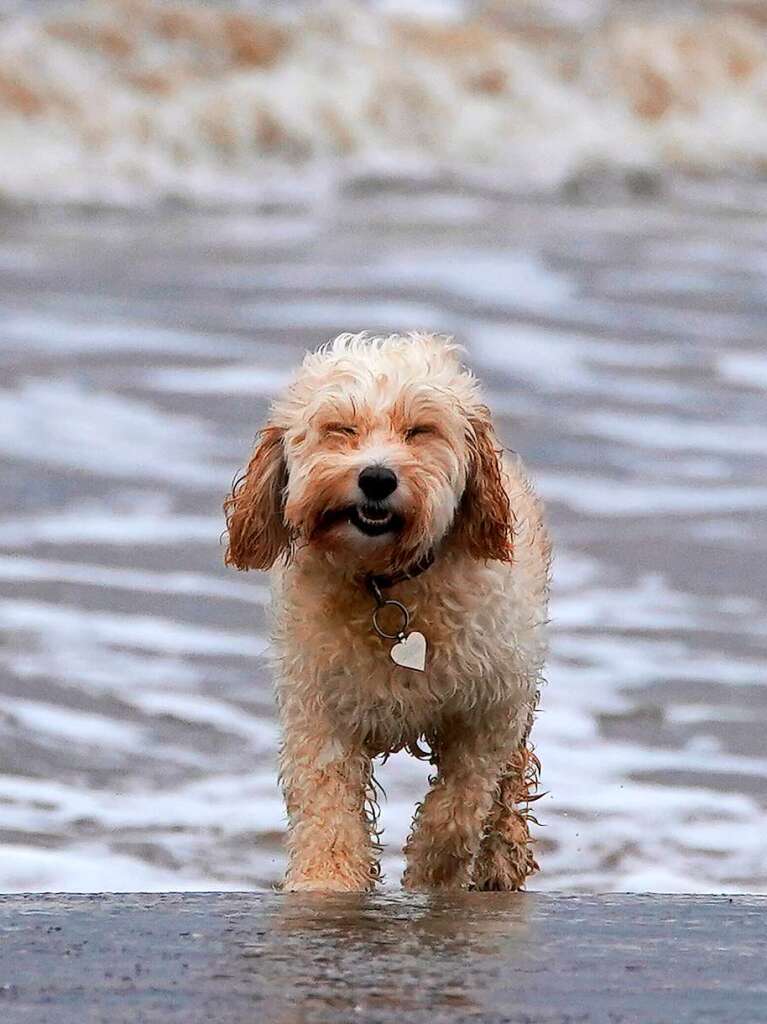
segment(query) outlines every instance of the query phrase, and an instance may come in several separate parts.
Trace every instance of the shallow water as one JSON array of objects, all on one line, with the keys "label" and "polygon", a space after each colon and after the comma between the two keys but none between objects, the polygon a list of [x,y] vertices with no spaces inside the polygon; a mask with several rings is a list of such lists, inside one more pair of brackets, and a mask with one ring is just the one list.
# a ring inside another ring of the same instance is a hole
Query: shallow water
[{"label": "shallow water", "polygon": [[[230,889],[271,884],[280,876],[283,815],[275,780],[276,725],[265,657],[265,579],[223,569],[220,502],[265,414],[268,400],[303,352],[342,330],[432,328],[456,333],[484,381],[505,442],[525,456],[546,498],[556,543],[551,657],[535,734],[547,794],[537,806],[540,872],[533,889],[767,892],[767,719],[765,595],[767,537],[765,285],[767,188],[739,183],[669,183],[659,195],[525,200],[444,180],[361,181],[324,209],[292,203],[245,211],[77,212],[49,209],[3,214],[0,226],[0,459],[0,632],[0,890]],[[401,845],[427,769],[402,755],[382,767],[387,885],[398,883]]]}]

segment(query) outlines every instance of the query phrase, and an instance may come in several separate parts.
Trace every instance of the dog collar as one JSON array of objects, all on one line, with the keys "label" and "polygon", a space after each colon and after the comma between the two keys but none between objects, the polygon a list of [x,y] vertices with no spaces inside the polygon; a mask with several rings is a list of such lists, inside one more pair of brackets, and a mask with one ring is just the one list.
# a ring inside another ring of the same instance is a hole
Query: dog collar
[{"label": "dog collar", "polygon": [[378,601],[379,592],[390,588],[402,582],[416,578],[429,569],[435,561],[434,549],[430,549],[421,559],[411,565],[408,569],[392,574],[368,574],[365,578],[366,587]]},{"label": "dog collar", "polygon": [[[410,613],[406,606],[397,600],[384,598],[382,591],[404,581],[416,578],[429,569],[436,559],[434,553],[431,549],[424,557],[407,569],[394,574],[368,574],[365,579],[366,586],[377,604],[372,615],[372,625],[375,632],[383,639],[397,641],[391,648],[389,653],[392,661],[400,667],[423,672],[426,666],[427,644],[425,635],[418,631],[408,632]],[[380,625],[378,618],[380,611],[385,607],[395,607],[403,617],[400,627],[396,633],[387,633]]]}]

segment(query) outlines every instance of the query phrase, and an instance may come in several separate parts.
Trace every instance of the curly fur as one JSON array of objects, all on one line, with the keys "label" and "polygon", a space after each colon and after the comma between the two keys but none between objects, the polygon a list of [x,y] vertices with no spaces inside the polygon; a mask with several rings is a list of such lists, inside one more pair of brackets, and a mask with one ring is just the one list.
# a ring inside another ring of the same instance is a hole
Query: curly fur
[{"label": "curly fur", "polygon": [[[365,890],[379,879],[379,847],[372,759],[404,748],[422,757],[424,741],[437,771],[418,810],[406,846],[405,886],[415,888],[519,889],[536,868],[528,827],[540,766],[529,742],[544,658],[550,546],[539,507],[519,459],[503,457],[476,378],[460,364],[458,347],[448,339],[422,334],[381,338],[346,334],[306,357],[293,383],[274,405],[247,469],[225,503],[229,540],[227,562],[240,568],[272,569],[279,706],[283,735],[279,769],[289,817],[287,890]],[[430,552],[436,557],[427,572],[398,584],[391,593],[411,611],[411,625],[429,638],[429,657],[424,674],[398,667],[389,659],[389,646],[371,630],[372,601],[364,586],[365,574],[403,572]],[[361,469],[374,464],[387,466],[397,474],[398,487],[385,504],[397,517],[397,529],[370,537],[356,527],[349,511],[363,499],[357,481]]]},{"label": "curly fur", "polygon": [[287,474],[282,445],[282,431],[274,427],[266,427],[260,432],[258,442],[246,470],[235,482],[232,493],[224,504],[229,541],[225,562],[241,569],[269,569],[282,551],[289,549],[290,533],[282,514],[282,494],[287,482]]}]

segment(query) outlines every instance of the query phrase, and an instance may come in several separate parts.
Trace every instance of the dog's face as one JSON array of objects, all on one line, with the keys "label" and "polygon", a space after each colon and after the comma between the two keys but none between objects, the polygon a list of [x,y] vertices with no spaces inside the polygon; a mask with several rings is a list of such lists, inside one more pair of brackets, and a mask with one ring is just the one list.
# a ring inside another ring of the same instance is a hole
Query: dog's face
[{"label": "dog's face", "polygon": [[383,572],[405,570],[451,535],[477,558],[510,558],[510,518],[495,439],[486,408],[479,404],[476,380],[458,364],[455,347],[433,337],[416,335],[375,341],[345,336],[306,359],[296,381],[275,407],[271,423],[264,430],[245,474],[226,503],[230,545],[227,560],[241,568],[268,568],[280,554],[289,555],[293,547],[306,545],[353,569]]},{"label": "dog's face", "polygon": [[444,536],[452,523],[465,486],[468,470],[464,419],[448,396],[418,377],[404,381],[363,373],[356,382],[327,382],[301,418],[286,430],[284,439],[288,469],[284,518],[296,535],[317,546],[358,561],[389,565],[403,557],[424,553]]}]

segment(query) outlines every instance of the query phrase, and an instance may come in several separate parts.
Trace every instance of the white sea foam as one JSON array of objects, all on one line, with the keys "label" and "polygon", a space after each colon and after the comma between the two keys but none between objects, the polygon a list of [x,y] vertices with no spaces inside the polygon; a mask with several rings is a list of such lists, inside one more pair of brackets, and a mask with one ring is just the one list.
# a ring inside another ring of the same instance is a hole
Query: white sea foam
[{"label": "white sea foam", "polygon": [[225,454],[225,448],[203,423],[189,416],[166,413],[146,403],[81,386],[73,381],[36,380],[26,382],[16,389],[0,391],[0,418],[4,422],[0,438],[0,452],[18,459],[79,470],[105,477],[170,480],[173,484],[223,490],[228,482],[229,469],[215,464],[215,456]]},{"label": "white sea foam", "polygon": [[[470,353],[485,367],[491,368],[519,383],[524,382],[545,393],[562,394],[576,393],[606,396],[641,405],[661,403],[686,409],[697,393],[693,387],[672,379],[662,380],[657,372],[684,364],[684,355],[677,344],[655,342],[647,344],[620,338],[596,339],[590,335],[526,324],[498,324],[476,318],[466,324]],[[557,287],[555,282],[545,306],[549,318],[557,305]],[[621,372],[629,366],[636,370],[630,375]]]},{"label": "white sea foam", "polygon": [[52,632],[49,638],[47,631],[39,630],[33,643],[10,639],[0,651],[0,664],[14,677],[21,680],[34,679],[48,680],[55,679],[66,685],[91,693],[124,694],[127,679],[135,687],[163,687],[169,690],[186,690],[199,684],[202,673],[191,660],[182,655],[132,650],[118,650],[98,637],[80,630]]},{"label": "white sea foam", "polygon": [[25,199],[67,199],[127,203],[167,196],[242,201],[295,189],[302,177],[319,199],[342,166],[349,174],[376,168],[382,173],[402,173],[403,168],[490,168],[499,184],[552,186],[594,168],[758,168],[767,154],[764,90],[767,45],[761,25],[741,15],[619,17],[608,20],[550,19],[539,5],[529,24],[473,23],[454,18],[418,22],[405,15],[352,2],[310,5],[294,17],[282,17],[272,6],[256,14],[223,5],[108,2],[9,17],[0,25],[0,113],[4,196]]},{"label": "white sea foam", "polygon": [[266,641],[254,633],[242,633],[222,628],[217,629],[166,619],[159,616],[114,614],[105,612],[83,611],[73,607],[30,601],[6,599],[0,605],[0,630],[27,631],[45,636],[49,641],[58,634],[67,637],[80,636],[100,643],[165,654],[180,654],[204,656],[229,655],[247,658],[262,655],[267,647]]},{"label": "white sea foam", "polygon": [[690,535],[700,542],[715,547],[725,545],[737,548],[747,548],[755,546],[758,542],[755,527],[755,523],[745,522],[740,518],[713,518],[702,522],[691,524],[690,528]]},{"label": "white sea foam", "polygon": [[142,727],[129,723],[117,721],[113,718],[95,713],[78,711],[55,705],[3,696],[3,710],[17,724],[34,732],[37,738],[49,736],[58,741],[118,749],[140,750],[145,743],[145,731]]},{"label": "white sea foam", "polygon": [[147,373],[142,380],[143,385],[153,390],[199,395],[232,395],[239,394],[272,397],[275,392],[282,389],[292,377],[292,373],[257,365],[235,364],[236,365],[204,369],[193,369],[182,367],[154,370]]},{"label": "white sea foam", "polygon": [[753,389],[767,389],[767,355],[763,352],[729,352],[720,356],[718,361],[719,371],[724,378]]},{"label": "white sea foam", "polygon": [[34,547],[39,544],[64,545],[158,546],[166,547],[194,543],[211,544],[221,533],[224,524],[219,517],[175,515],[169,512],[123,512],[107,510],[95,511],[88,507],[76,510],[67,510],[57,514],[0,520],[0,547],[19,549]]},{"label": "white sea foam", "polygon": [[[606,744],[597,723],[600,716],[629,714],[643,703],[643,688],[661,680],[694,680],[738,687],[760,684],[764,674],[757,659],[734,659],[706,646],[706,625],[714,631],[736,629],[739,610],[728,598],[703,597],[672,590],[661,579],[639,580],[621,592],[600,586],[598,576],[575,596],[556,590],[552,610],[555,627],[542,709],[536,725],[536,745],[544,766],[543,786],[549,793],[538,806],[556,848],[547,854],[547,871],[532,886],[555,889],[561,886],[587,888],[599,885],[606,858],[611,858],[611,887],[619,890],[688,891],[738,891],[763,876],[759,836],[763,829],[763,812],[757,800],[737,791],[737,778],[767,779],[767,758],[727,753],[703,734],[681,747],[642,745],[615,737]],[[657,709],[670,725],[721,720],[714,709],[673,704]],[[636,635],[654,629],[690,630],[690,643]],[[640,778],[649,775],[660,779],[674,770],[686,773],[696,784],[667,786]],[[717,774],[734,778],[725,804],[710,784]],[[723,720],[744,721],[749,710],[735,697]],[[717,848],[722,858],[714,872],[701,851]],[[761,616],[749,601],[747,631]]]},{"label": "white sea foam", "polygon": [[594,435],[632,445],[663,450],[686,450],[730,454],[746,453],[759,455],[767,451],[767,424],[734,422],[724,419],[698,419],[646,414],[638,415],[623,410],[619,413],[598,411],[583,414],[575,418],[575,423]]},{"label": "white sea foam", "polygon": [[[741,656],[737,660],[714,649],[692,648],[689,643],[678,640],[659,639],[638,635],[625,636],[591,630],[582,632],[565,632],[556,634],[553,649],[559,663],[566,663],[569,686],[577,686],[577,693],[570,693],[568,699],[588,701],[592,698],[615,700],[615,694],[621,689],[646,687],[658,680],[670,681],[691,679],[719,684],[724,687],[763,685],[764,673],[760,659]],[[614,705],[618,709],[625,709],[626,704],[619,701]],[[555,687],[546,691],[546,700],[550,700],[550,694]],[[598,726],[594,722],[591,727],[595,732]]]},{"label": "white sea foam", "polygon": [[251,819],[254,806],[259,810],[259,823],[264,829],[280,828],[284,825],[285,815],[274,777],[262,778],[256,771],[245,774],[220,774],[179,786],[155,791],[150,802],[143,792],[117,794],[81,788],[51,780],[28,779],[10,775],[0,775],[0,798],[11,803],[28,805],[34,816],[29,824],[34,828],[44,820],[46,814],[52,814],[52,822],[57,825],[79,818],[93,818],[112,828],[125,827],[161,827],[170,831],[175,827],[222,827],[228,831],[235,831]]},{"label": "white sea foam", "polygon": [[671,588],[661,576],[643,576],[631,586],[622,588],[604,586],[592,589],[587,601],[580,592],[571,596],[559,595],[555,609],[557,629],[598,627],[605,629],[659,630],[692,633],[703,638],[708,630],[754,636],[767,632],[764,609],[758,602],[748,599],[737,601],[732,597],[721,598],[684,593]]},{"label": "white sea foam", "polygon": [[181,353],[187,356],[224,356],[234,354],[244,349],[243,343],[232,336],[220,335],[203,335],[160,327],[155,324],[74,320],[62,315],[44,316],[38,313],[6,311],[0,315],[0,336],[4,352],[26,352],[35,349],[51,354],[75,354],[106,351],[112,355],[123,352]]},{"label": "white sea foam", "polygon": [[171,716],[184,722],[207,725],[248,739],[256,750],[265,750],[273,753],[277,750],[278,734],[276,724],[247,715],[242,708],[231,706],[222,701],[200,696],[155,691],[135,694],[130,697],[131,703],[149,714]]},{"label": "white sea foam", "polygon": [[437,256],[424,252],[409,260],[400,255],[389,262],[376,263],[360,273],[357,279],[367,284],[388,285],[395,283],[418,288],[420,293],[454,297],[498,310],[539,311],[558,307],[573,294],[574,286],[563,274],[554,271],[527,253],[494,253],[483,250],[455,251],[446,256]]},{"label": "white sea foam", "polygon": [[[74,843],[59,848],[47,849],[24,844],[7,844],[0,848],[0,875],[4,880],[3,888],[5,892],[113,892],[118,891],[164,892],[182,889],[203,890],[210,887],[210,878],[193,870],[180,870],[150,864],[137,858],[107,850],[104,844],[94,842]],[[215,887],[223,890],[237,888],[222,879]]]},{"label": "white sea foam", "polygon": [[705,486],[693,487],[658,482],[648,489],[646,482],[585,475],[541,473],[538,477],[542,492],[548,499],[560,502],[579,512],[593,514],[600,517],[627,516],[646,517],[661,514],[668,516],[685,516],[731,511],[763,509],[767,504],[767,487]]},{"label": "white sea foam", "polygon": [[269,601],[269,587],[255,581],[241,583],[235,580],[188,572],[160,572],[45,560],[0,555],[0,580],[12,582],[28,582],[51,581],[144,593],[207,596],[229,601],[234,600],[263,605]]},{"label": "white sea foam", "polygon": [[448,318],[438,305],[400,300],[380,300],[342,299],[330,297],[326,299],[316,298],[302,300],[285,298],[276,304],[273,300],[249,303],[241,309],[241,315],[248,317],[254,326],[261,328],[272,326],[281,329],[310,328],[335,333],[369,330],[380,331],[401,331],[408,325],[417,324],[424,329],[441,330],[447,326]]},{"label": "white sea foam", "polygon": [[672,704],[665,707],[665,717],[670,722],[683,725],[716,722],[745,722],[751,720],[752,712],[748,707],[743,706],[700,704]]}]

